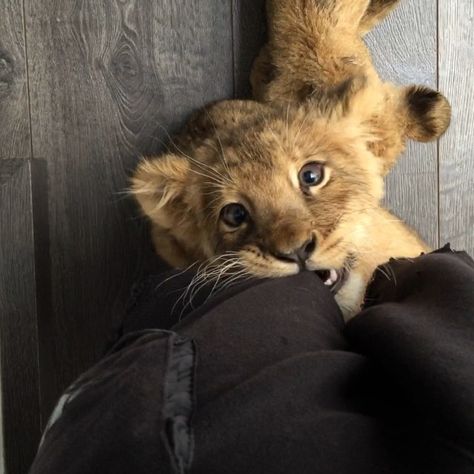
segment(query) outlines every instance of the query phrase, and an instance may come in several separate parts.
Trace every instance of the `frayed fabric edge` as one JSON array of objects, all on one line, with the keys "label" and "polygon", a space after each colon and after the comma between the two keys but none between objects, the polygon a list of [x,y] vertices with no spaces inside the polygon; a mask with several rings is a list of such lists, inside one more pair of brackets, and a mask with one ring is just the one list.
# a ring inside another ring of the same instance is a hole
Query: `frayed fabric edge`
[{"label": "frayed fabric edge", "polygon": [[196,355],[196,347],[192,340],[177,336],[170,339],[169,359],[165,379],[163,416],[165,421],[165,430],[164,437],[179,474],[183,474],[190,469],[194,452],[194,440],[191,423],[194,407],[194,386]]}]

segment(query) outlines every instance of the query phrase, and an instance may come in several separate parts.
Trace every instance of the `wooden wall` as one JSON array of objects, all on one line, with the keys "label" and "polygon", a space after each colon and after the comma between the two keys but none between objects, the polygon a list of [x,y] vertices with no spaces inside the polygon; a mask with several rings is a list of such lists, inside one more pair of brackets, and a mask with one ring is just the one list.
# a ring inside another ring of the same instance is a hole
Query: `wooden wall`
[{"label": "wooden wall", "polygon": [[[249,95],[248,73],[253,58],[263,40],[263,0],[0,0],[0,329],[5,461],[8,474],[26,473],[41,430],[60,392],[79,374],[98,359],[123,312],[131,284],[156,263],[148,242],[146,226],[132,203],[122,195],[129,175],[140,156],[159,152],[168,133],[177,129],[192,110],[212,100]],[[474,117],[474,3],[470,0],[402,0],[402,7],[367,38],[383,76],[400,83],[417,82],[440,88],[454,104],[454,125],[441,142],[428,145],[413,144],[388,181],[388,205],[435,246],[450,241],[457,248],[474,252],[474,134],[472,125]]]}]

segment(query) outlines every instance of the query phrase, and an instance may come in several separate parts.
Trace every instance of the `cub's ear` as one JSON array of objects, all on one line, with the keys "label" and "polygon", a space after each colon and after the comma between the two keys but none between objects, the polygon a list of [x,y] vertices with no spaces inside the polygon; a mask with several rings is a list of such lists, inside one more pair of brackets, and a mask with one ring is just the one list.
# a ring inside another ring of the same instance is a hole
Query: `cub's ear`
[{"label": "cub's ear", "polygon": [[447,99],[439,92],[423,86],[412,86],[405,89],[405,97],[407,128],[407,136],[415,141],[426,142],[438,139],[449,127],[451,120],[451,107]]},{"label": "cub's ear", "polygon": [[171,229],[176,225],[186,212],[187,208],[185,198],[186,190],[189,184],[189,174],[190,170],[189,163],[186,159],[172,154],[156,158],[143,160],[136,169],[131,181],[131,193],[135,197],[144,213],[156,224],[165,229]]}]

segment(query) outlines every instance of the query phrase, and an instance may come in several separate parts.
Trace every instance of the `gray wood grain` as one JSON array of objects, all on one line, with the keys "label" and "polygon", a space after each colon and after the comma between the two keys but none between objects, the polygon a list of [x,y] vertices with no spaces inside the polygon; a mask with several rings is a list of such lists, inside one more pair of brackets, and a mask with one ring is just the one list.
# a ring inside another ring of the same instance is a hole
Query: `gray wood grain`
[{"label": "gray wood grain", "polygon": [[265,0],[231,0],[233,12],[233,33],[234,55],[234,94],[235,98],[251,98],[251,89],[249,79],[251,68],[254,60],[263,45],[265,41]]},{"label": "gray wood grain", "polygon": [[472,256],[474,252],[474,85],[474,3],[470,0],[440,0],[439,5],[439,76],[440,88],[449,98],[453,107],[453,121],[451,127],[440,142],[440,235],[442,243],[451,242],[454,248],[468,251]]},{"label": "gray wood grain", "polygon": [[29,160],[0,160],[0,344],[3,425],[4,469],[9,474],[21,474],[26,473],[36,452],[40,435],[39,390],[39,378],[38,355],[39,350],[38,327],[38,309],[36,301],[35,244],[33,213],[32,165]]},{"label": "gray wood grain", "polygon": [[28,94],[24,36],[23,7],[21,0],[0,0],[0,141],[1,147],[0,154],[4,158],[12,158],[17,157],[28,158],[31,154],[30,130],[28,104]]},{"label": "gray wood grain", "polygon": [[51,364],[49,371],[42,373],[42,415],[49,413],[60,392],[81,372],[103,355],[104,344],[118,320],[122,317],[132,283],[154,262],[145,225],[131,201],[120,194],[127,186],[129,177],[140,155],[154,153],[162,149],[162,140],[180,126],[191,111],[211,101],[233,96],[232,30],[231,3],[218,0],[195,2],[184,0],[113,0],[58,1],[54,0],[25,0],[30,78],[33,149],[35,155],[47,159],[49,182],[49,243],[51,282],[51,315],[45,324],[50,345],[43,348],[45,360]]},{"label": "gray wood grain", "polygon": [[[384,78],[405,86],[413,83],[424,84],[436,89],[437,81],[437,6],[435,0],[418,0],[416,1],[402,1],[399,7],[380,25],[368,36],[367,41],[372,51],[376,67]],[[438,164],[436,143],[426,144],[411,142],[405,155],[387,178],[387,206],[420,233],[423,238],[435,248],[438,244]]]}]

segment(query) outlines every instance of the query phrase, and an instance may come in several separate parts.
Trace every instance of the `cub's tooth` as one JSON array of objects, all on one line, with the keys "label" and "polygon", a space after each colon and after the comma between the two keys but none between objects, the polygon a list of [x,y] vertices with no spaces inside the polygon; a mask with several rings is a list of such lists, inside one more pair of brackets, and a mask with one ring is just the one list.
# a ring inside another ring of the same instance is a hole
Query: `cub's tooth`
[{"label": "cub's tooth", "polygon": [[334,283],[337,282],[338,278],[338,274],[336,270],[335,269],[331,269],[333,270],[330,270],[330,278]]},{"label": "cub's tooth", "polygon": [[331,278],[328,278],[325,282],[324,284],[327,286],[332,286],[333,282]]}]

